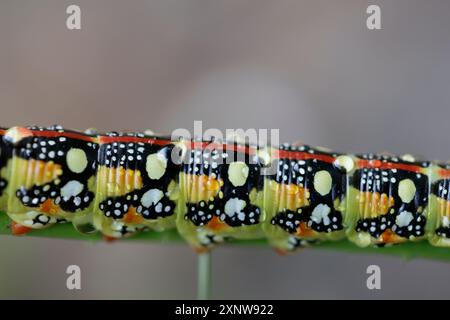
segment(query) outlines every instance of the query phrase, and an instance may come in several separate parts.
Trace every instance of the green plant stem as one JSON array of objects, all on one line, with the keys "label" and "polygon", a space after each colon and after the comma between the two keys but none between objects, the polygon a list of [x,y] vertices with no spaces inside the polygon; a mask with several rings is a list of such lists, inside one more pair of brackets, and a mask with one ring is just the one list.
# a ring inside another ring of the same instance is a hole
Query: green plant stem
[{"label": "green plant stem", "polygon": [[197,292],[197,296],[198,300],[209,300],[211,297],[211,289],[212,285],[211,281],[212,277],[212,268],[211,253],[207,252],[198,255],[198,260],[197,279],[198,283]]}]

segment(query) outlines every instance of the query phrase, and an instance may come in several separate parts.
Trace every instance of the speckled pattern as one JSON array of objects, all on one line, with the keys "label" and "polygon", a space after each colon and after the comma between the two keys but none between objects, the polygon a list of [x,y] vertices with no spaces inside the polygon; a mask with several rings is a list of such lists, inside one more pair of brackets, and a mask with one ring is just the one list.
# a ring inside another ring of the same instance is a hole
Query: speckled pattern
[{"label": "speckled pattern", "polygon": [[[60,126],[54,126],[49,128],[35,127],[29,127],[30,130],[36,131],[35,136],[23,138],[14,148],[14,155],[25,160],[37,160],[45,163],[52,162],[57,165],[61,166],[61,172],[55,180],[41,185],[33,185],[29,188],[22,187],[16,191],[16,195],[26,207],[37,208],[45,202],[50,199],[63,210],[69,212],[75,212],[86,208],[91,204],[94,199],[94,194],[88,190],[87,185],[88,179],[95,174],[96,166],[97,144],[92,141],[87,141],[75,138],[69,138],[63,135],[66,131]],[[81,150],[86,156],[86,165],[80,172],[76,172],[71,169],[67,161],[68,153],[75,148]],[[75,194],[63,194],[64,187],[71,184],[77,185],[81,190]],[[62,135],[55,137],[51,137],[39,136],[39,132],[44,130],[56,132]]]},{"label": "speckled pattern", "polygon": [[[105,216],[115,219],[121,219],[128,212],[131,207],[135,208],[137,213],[141,215],[144,219],[156,219],[160,217],[166,217],[174,214],[175,203],[166,196],[167,188],[170,182],[176,178],[178,171],[175,165],[171,160],[171,153],[174,146],[167,140],[146,136],[141,133],[128,133],[126,134],[113,132],[108,134],[104,137],[100,137],[99,166],[111,169],[118,169],[129,170],[135,173],[139,173],[142,187],[137,188],[122,195],[113,195],[108,197],[99,204],[100,211],[103,211]],[[157,154],[168,164],[161,177],[157,179],[153,179],[147,174],[146,161],[147,157],[152,154]],[[143,196],[149,192],[159,193],[163,196],[157,201],[151,202],[147,205],[143,204]],[[116,179],[115,183],[122,184],[120,174],[112,178]]]},{"label": "speckled pattern", "polygon": [[[404,239],[412,239],[424,236],[425,232],[426,216],[425,212],[428,204],[429,181],[427,175],[423,171],[430,167],[430,162],[406,161],[396,156],[384,155],[364,154],[358,156],[360,165],[353,175],[352,186],[359,191],[360,203],[360,213],[356,225],[356,231],[369,233],[374,238],[381,238],[378,244],[389,243],[386,237],[392,233]],[[402,186],[406,183],[415,192],[406,198],[401,194]]]},{"label": "speckled pattern", "polygon": [[[182,172],[191,177],[191,181],[206,181],[206,186],[213,194],[208,198],[202,198],[202,196],[193,195],[194,192],[203,192],[200,190],[192,190],[188,198],[185,218],[191,221],[198,226],[203,226],[207,224],[215,217],[229,226],[235,227],[258,224],[260,220],[261,210],[256,206],[250,203],[250,194],[252,190],[258,191],[262,190],[263,184],[263,177],[260,173],[261,169],[261,165],[257,156],[245,153],[238,150],[237,145],[233,146],[237,151],[231,150],[224,150],[221,148],[194,148],[189,150],[188,158],[182,168]],[[244,167],[239,170],[245,170],[246,174],[245,180],[242,185],[235,185],[229,176],[231,165],[237,162],[242,163]],[[195,197],[200,201],[193,201]]]},{"label": "speckled pattern", "polygon": [[[288,145],[284,145],[280,148],[282,154],[278,161],[278,169],[276,174],[268,177],[272,180],[279,184],[290,186],[285,193],[289,195],[299,193],[298,188],[305,190],[302,195],[303,199],[303,203],[299,206],[288,208],[284,207],[280,208],[280,212],[271,220],[272,225],[277,225],[292,234],[301,234],[300,225],[303,221],[305,224],[304,229],[322,233],[336,232],[343,229],[343,219],[342,212],[335,207],[335,200],[342,201],[345,195],[346,181],[346,176],[344,171],[333,163],[338,155],[334,153],[329,153],[315,149],[306,145],[296,146]],[[316,190],[317,185],[314,184],[315,179],[320,179],[320,175],[330,180],[330,184],[323,190]],[[285,196],[282,191],[279,195],[281,197]]]},{"label": "speckled pattern", "polygon": [[[360,246],[374,245],[380,246],[428,238],[433,245],[450,247],[450,165],[417,160],[411,155],[397,156],[381,154],[369,154],[348,155],[306,145],[284,144],[278,148],[258,147],[236,142],[171,140],[170,138],[141,133],[79,133],[57,125],[49,127],[17,127],[0,130],[0,199],[8,214],[15,223],[33,229],[38,229],[62,222],[73,222],[75,226],[90,224],[106,236],[118,238],[141,232],[153,232],[175,227],[193,247],[209,249],[215,245],[233,239],[252,239],[264,236],[280,251],[291,251],[326,240],[335,240],[346,236]],[[263,174],[271,165],[275,170],[267,174]]]}]

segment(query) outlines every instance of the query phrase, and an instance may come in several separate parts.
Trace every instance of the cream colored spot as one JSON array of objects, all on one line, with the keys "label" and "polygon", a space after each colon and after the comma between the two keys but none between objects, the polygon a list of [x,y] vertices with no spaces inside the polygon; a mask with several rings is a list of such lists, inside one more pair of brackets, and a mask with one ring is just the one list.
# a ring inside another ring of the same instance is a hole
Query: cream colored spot
[{"label": "cream colored spot", "polygon": [[164,195],[162,191],[158,189],[152,189],[144,193],[144,194],[141,199],[141,203],[144,207],[148,208],[152,205],[156,205],[163,197]]},{"label": "cream colored spot", "polygon": [[415,160],[414,156],[413,156],[410,154],[406,154],[404,155],[400,158],[404,161],[410,162],[414,162]]},{"label": "cream colored spot", "polygon": [[408,226],[413,219],[414,218],[411,212],[406,211],[402,211],[396,218],[396,225],[399,227],[404,227]]},{"label": "cream colored spot", "polygon": [[371,243],[371,236],[370,234],[365,232],[362,232],[357,234],[356,242],[358,246],[362,247],[366,247],[370,245]]},{"label": "cream colored spot", "polygon": [[263,165],[268,165],[270,163],[271,159],[271,157],[269,151],[266,149],[262,149],[257,152],[258,157]]},{"label": "cream colored spot", "polygon": [[330,174],[330,173],[325,170],[324,170],[317,172],[314,177],[314,187],[317,192],[321,195],[324,196],[328,194],[331,190],[332,186],[332,178]]},{"label": "cream colored spot", "polygon": [[156,180],[160,179],[164,174],[166,170],[167,166],[167,160],[164,155],[163,155],[159,153],[154,153],[156,154],[152,154],[147,157],[146,166],[146,170],[148,174],[148,175],[151,179]]},{"label": "cream colored spot", "polygon": [[414,183],[411,179],[405,179],[401,181],[400,182],[398,186],[398,194],[401,199],[403,203],[409,203],[414,199],[416,191],[416,187]]},{"label": "cream colored spot", "polygon": [[234,162],[229,165],[228,172],[228,177],[233,186],[237,187],[242,186],[244,185],[248,177],[249,171],[249,169],[247,165],[243,162],[237,161],[239,162]]},{"label": "cream colored spot", "polygon": [[340,167],[344,168],[347,171],[345,172],[350,172],[352,171],[354,167],[354,163],[353,159],[349,156],[345,155],[341,155],[336,158],[335,163]]},{"label": "cream colored spot", "polygon": [[71,171],[78,174],[83,172],[86,168],[88,164],[87,156],[85,152],[81,149],[77,148],[73,148],[68,151],[68,152],[66,156],[66,161],[67,165],[70,170]]}]

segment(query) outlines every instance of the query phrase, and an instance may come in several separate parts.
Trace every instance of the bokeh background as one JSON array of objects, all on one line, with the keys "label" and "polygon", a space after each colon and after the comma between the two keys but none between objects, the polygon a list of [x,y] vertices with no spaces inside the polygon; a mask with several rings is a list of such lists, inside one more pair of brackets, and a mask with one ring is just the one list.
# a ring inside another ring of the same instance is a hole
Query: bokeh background
[{"label": "bokeh background", "polygon": [[[378,151],[407,152],[442,160],[450,159],[449,129],[450,109],[450,2],[445,0],[398,0],[394,1],[328,0],[95,0],[38,0],[0,0],[0,119],[3,126],[58,123],[73,128],[95,127],[101,130],[151,129],[169,134],[175,128],[193,129],[193,120],[203,120],[204,128],[279,128],[283,142],[299,140],[348,152]],[[0,298],[122,298],[196,298],[196,256],[185,244],[117,243],[112,244],[0,236]],[[450,298],[450,264],[423,260],[406,261],[399,258],[310,249],[289,257],[280,257],[267,247],[225,246],[213,252],[213,297],[242,299],[359,298]],[[70,291],[65,288],[66,267],[71,264],[81,265],[82,273],[82,291]],[[382,291],[371,291],[366,288],[366,267],[371,264],[380,265],[382,272]],[[78,4],[82,12],[82,30],[69,32],[66,27],[66,6]],[[371,31],[366,28],[366,8],[370,3],[381,6],[382,30]]]}]

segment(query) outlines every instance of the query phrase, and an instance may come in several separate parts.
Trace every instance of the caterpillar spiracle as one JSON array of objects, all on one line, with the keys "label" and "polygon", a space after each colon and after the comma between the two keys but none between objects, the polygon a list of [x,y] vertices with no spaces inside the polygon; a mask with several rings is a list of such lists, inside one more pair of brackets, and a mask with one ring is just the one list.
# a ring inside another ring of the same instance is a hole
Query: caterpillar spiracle
[{"label": "caterpillar spiracle", "polygon": [[[254,146],[234,141],[230,143],[178,140],[140,133],[83,133],[52,126],[48,127],[17,127],[0,130],[0,211],[6,212],[12,222],[12,233],[19,234],[34,229],[46,228],[58,223],[72,223],[77,230],[83,233],[99,231],[107,237],[118,238],[129,236],[139,232],[152,232],[175,228],[193,248],[199,251],[208,250],[216,244],[232,239],[246,239],[267,238],[268,242],[278,250],[286,252],[321,241],[347,238],[359,246],[380,246],[427,239],[434,246],[450,247],[450,165],[417,160],[408,154],[402,157],[380,154],[344,154],[305,145],[283,145],[278,148]],[[269,166],[276,169],[271,173],[262,174]]]}]

